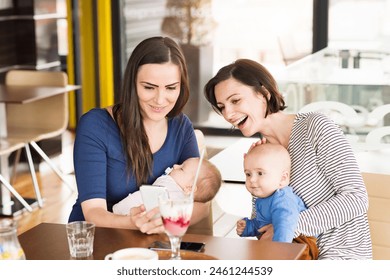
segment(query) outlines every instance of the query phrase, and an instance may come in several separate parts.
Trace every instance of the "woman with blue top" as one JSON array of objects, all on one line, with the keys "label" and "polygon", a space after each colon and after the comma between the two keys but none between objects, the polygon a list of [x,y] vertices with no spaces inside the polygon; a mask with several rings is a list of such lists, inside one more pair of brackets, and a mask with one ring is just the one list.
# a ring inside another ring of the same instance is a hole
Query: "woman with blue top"
[{"label": "woman with blue top", "polygon": [[[78,123],[74,147],[74,161],[75,173],[78,190],[78,196],[68,221],[87,220],[94,223],[98,226],[137,229],[148,234],[164,232],[161,218],[153,219],[159,208],[146,212],[144,206],[133,208],[128,216],[117,215],[112,212],[112,206],[132,193],[138,191],[141,184],[151,184],[161,175],[168,166],[179,164],[191,157],[199,157],[199,151],[192,123],[182,111],[189,97],[188,73],[184,56],[178,45],[171,38],[153,37],[143,41],[134,49],[126,67],[120,102],[111,107],[101,109],[95,108],[83,115]],[[191,224],[196,223],[208,215],[209,207],[204,203],[195,203]]]}]

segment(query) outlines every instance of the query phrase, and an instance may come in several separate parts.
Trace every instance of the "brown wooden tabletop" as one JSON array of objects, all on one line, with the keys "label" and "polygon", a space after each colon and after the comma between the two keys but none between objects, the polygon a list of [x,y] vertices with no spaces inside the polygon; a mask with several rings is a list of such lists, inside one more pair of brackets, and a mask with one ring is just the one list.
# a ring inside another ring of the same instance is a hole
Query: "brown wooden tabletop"
[{"label": "brown wooden tabletop", "polygon": [[[298,259],[305,247],[305,245],[293,243],[284,243],[253,240],[241,238],[228,238],[203,235],[188,234],[183,237],[183,241],[202,242],[206,243],[204,254],[223,260],[289,260]],[[26,232],[22,234],[18,237],[26,256],[26,260],[62,260],[71,259],[69,252],[66,234],[65,224],[42,223]],[[95,232],[94,249],[93,255],[90,259],[102,260],[108,254],[120,249],[131,247],[149,247],[155,240],[168,240],[164,234],[156,235],[147,235],[135,230],[108,228],[97,227]]]},{"label": "brown wooden tabletop", "polygon": [[77,85],[68,85],[64,87],[58,87],[24,86],[12,86],[0,85],[0,103],[17,103],[22,104],[31,102],[52,96],[72,91],[80,89],[81,87]]}]

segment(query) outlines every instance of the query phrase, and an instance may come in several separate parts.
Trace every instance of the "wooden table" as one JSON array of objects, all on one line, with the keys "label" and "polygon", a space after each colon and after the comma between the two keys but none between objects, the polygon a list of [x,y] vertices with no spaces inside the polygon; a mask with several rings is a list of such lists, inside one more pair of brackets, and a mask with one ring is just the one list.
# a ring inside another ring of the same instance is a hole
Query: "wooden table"
[{"label": "wooden table", "polygon": [[[291,260],[299,258],[306,246],[302,244],[273,242],[253,240],[242,238],[242,239],[218,237],[203,235],[188,234],[183,237],[183,241],[202,242],[206,243],[204,254],[220,259],[227,260]],[[18,237],[26,256],[26,260],[64,260],[71,259],[69,252],[66,234],[66,229],[64,224],[43,223],[22,234]],[[91,259],[102,260],[108,254],[120,249],[130,247],[147,247],[153,242],[157,240],[167,240],[165,234],[155,235],[147,235],[135,230],[118,229],[97,227],[95,231],[94,250],[93,255]]]},{"label": "wooden table", "polygon": [[[0,137],[7,137],[6,103],[15,104],[24,104],[40,100],[46,98],[61,94],[80,89],[81,87],[77,85],[69,85],[65,87],[54,87],[20,86],[12,86],[0,85]],[[18,209],[14,209],[13,203],[9,191],[0,185],[0,215],[11,215]],[[8,160],[8,156],[0,156],[0,172],[7,180],[9,176]]]}]

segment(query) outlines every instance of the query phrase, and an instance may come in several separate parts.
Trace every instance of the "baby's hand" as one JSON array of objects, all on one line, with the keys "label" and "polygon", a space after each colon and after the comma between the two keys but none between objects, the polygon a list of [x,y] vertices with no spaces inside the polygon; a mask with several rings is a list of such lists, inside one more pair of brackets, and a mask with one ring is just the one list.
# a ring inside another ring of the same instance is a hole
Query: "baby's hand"
[{"label": "baby's hand", "polygon": [[246,226],[246,221],[244,220],[238,220],[237,223],[236,231],[239,236],[241,236]]}]

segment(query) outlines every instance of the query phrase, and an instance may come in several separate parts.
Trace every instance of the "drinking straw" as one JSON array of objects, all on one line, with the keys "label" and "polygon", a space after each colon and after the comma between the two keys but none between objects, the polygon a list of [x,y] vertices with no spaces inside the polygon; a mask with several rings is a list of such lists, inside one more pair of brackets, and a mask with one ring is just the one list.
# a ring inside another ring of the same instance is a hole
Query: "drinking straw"
[{"label": "drinking straw", "polygon": [[192,199],[194,196],[195,187],[197,182],[200,170],[201,165],[204,157],[205,152],[205,148],[204,148],[201,153],[200,159],[198,165],[194,181],[192,187],[190,196],[191,196]]}]

